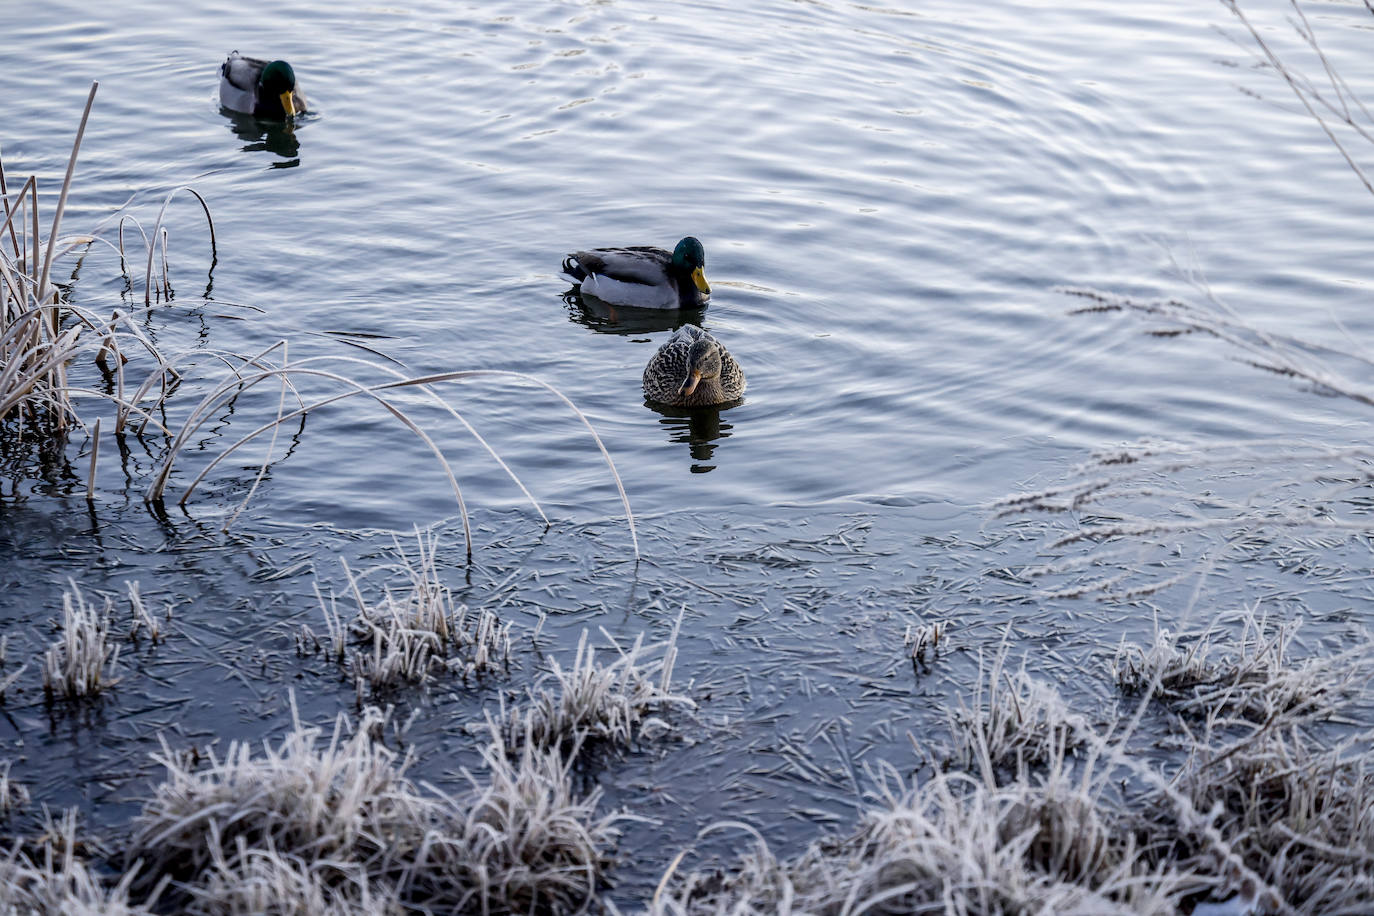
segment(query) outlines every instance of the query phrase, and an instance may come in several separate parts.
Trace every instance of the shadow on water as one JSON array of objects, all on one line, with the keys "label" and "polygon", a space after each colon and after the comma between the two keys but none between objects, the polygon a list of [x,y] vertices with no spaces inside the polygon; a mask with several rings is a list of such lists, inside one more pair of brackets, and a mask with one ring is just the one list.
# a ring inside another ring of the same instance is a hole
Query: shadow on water
[{"label": "shadow on water", "polygon": [[574,287],[562,295],[569,314],[569,320],[597,332],[625,336],[675,330],[685,324],[702,325],[706,309],[679,310],[675,309],[650,309],[613,305],[592,296],[584,296]]},{"label": "shadow on water", "polygon": [[237,137],[247,144],[240,149],[245,152],[267,151],[285,160],[271,164],[270,168],[291,168],[299,166],[300,143],[296,135],[297,123],[265,121],[248,114],[237,112],[222,106],[220,112],[230,121],[229,127]]},{"label": "shadow on water", "polygon": [[646,400],[644,405],[660,415],[659,423],[667,430],[670,442],[686,443],[693,463],[690,467],[691,473],[708,473],[718,465],[711,463],[717,447],[716,441],[731,436],[732,425],[721,421],[721,412],[743,402],[735,401],[720,407],[699,407],[693,408],[673,407]]}]

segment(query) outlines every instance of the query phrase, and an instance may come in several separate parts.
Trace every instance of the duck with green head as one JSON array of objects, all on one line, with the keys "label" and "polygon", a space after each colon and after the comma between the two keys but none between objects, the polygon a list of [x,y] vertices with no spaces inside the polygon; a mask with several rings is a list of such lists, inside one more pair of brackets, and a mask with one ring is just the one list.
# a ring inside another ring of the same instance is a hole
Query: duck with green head
[{"label": "duck with green head", "polygon": [[725,348],[710,333],[695,325],[687,324],[678,329],[659,349],[650,360],[643,373],[643,387],[645,395],[650,401],[673,406],[693,407],[722,405],[742,398],[746,387],[746,380],[738,364]]},{"label": "duck with green head", "polygon": [[287,62],[279,60],[270,61],[242,56],[234,50],[220,68],[220,102],[225,108],[266,120],[286,121],[305,111],[306,103],[292,68]]},{"label": "duck with green head", "polygon": [[581,292],[613,305],[655,309],[702,309],[709,301],[710,287],[704,276],[705,252],[701,242],[690,236],[682,239],[672,252],[653,246],[637,246],[584,250],[569,254],[562,263],[563,272],[579,287]]}]

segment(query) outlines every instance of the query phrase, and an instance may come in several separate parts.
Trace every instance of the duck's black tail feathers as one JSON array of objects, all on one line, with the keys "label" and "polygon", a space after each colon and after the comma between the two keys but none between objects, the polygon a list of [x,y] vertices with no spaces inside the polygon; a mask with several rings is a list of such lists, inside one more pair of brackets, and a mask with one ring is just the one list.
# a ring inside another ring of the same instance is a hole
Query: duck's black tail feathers
[{"label": "duck's black tail feathers", "polygon": [[586,278],[587,274],[578,262],[575,255],[570,255],[562,261],[562,271],[579,283]]}]

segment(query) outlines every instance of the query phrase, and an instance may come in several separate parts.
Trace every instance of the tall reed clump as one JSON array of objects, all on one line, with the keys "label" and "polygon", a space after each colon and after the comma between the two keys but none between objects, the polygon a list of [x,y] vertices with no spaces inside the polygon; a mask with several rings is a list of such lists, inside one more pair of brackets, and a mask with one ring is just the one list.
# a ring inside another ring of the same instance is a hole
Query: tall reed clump
[{"label": "tall reed clump", "polygon": [[[621,747],[630,746],[641,734],[669,732],[671,725],[653,713],[673,707],[696,708],[688,697],[671,692],[671,680],[677,652],[676,643],[682,620],[681,612],[668,639],[660,645],[645,646],[640,634],[628,650],[621,649],[607,633],[619,657],[607,664],[597,660],[595,650],[588,645],[587,631],[582,631],[571,668],[565,669],[554,659],[550,659],[550,671],[531,689],[522,705],[507,709],[503,700],[499,717],[500,727],[511,747],[554,748],[571,754],[590,743],[602,742]],[[649,657],[661,649],[661,656]]]},{"label": "tall reed clump", "polygon": [[317,912],[304,908],[320,900],[345,912],[425,911],[503,913],[568,911],[588,905],[604,873],[618,815],[597,816],[598,791],[580,798],[559,755],[529,748],[512,758],[497,737],[485,753],[486,774],[468,774],[469,790],[452,796],[416,785],[406,774],[411,757],[400,757],[371,737],[382,718],[371,708],[350,735],[341,718],[323,747],[320,730],[297,725],[278,743],[256,756],[246,744],[233,744],[225,757],[196,772],[168,749],[159,758],[169,774],[135,821],[126,861],[140,863],[134,889],[142,892],[170,878],[177,905],[196,913],[245,912],[256,907],[268,912]]},{"label": "tall reed clump", "polygon": [[109,636],[112,604],[108,598],[102,608],[88,603],[74,581],[63,595],[62,637],[52,644],[45,654],[43,672],[45,697],[50,703],[56,699],[73,700],[97,696],[119,680],[113,673],[118,664],[119,646],[111,643]]},{"label": "tall reed clump", "polygon": [[[547,524],[543,509],[491,446],[437,390],[440,384],[483,378],[538,386],[565,405],[585,427],[606,463],[624,509],[633,551],[638,558],[637,531],[628,498],[614,463],[591,422],[564,394],[536,377],[502,370],[468,370],[412,378],[383,363],[342,356],[294,358],[285,339],[249,355],[204,348],[162,354],[140,325],[157,304],[173,298],[167,264],[168,233],[163,221],[175,196],[183,190],[197,199],[206,218],[213,255],[216,238],[205,200],[191,188],[176,188],[166,197],[150,233],[131,215],[120,216],[117,246],[98,235],[59,237],[82,139],[96,90],[92,85],[46,238],[41,236],[39,181],[31,176],[16,193],[9,192],[0,160],[0,193],[5,208],[0,228],[0,436],[32,439],[61,454],[73,429],[86,430],[91,440],[86,498],[94,500],[102,424],[92,405],[104,404],[114,416],[105,433],[145,435],[149,430],[163,437],[144,499],[156,508],[163,505],[175,465],[188,454],[203,450],[202,434],[258,392],[270,390],[276,413],[214,454],[179,496],[183,505],[209,473],[246,445],[267,439],[269,445],[241,505],[225,519],[226,529],[238,517],[268,473],[281,429],[315,412],[356,398],[377,405],[417,438],[433,454],[456,498],[471,558],[472,529],[458,479],[438,442],[407,413],[406,404],[420,399],[443,410],[472,435],[521,489]],[[143,308],[115,308],[107,319],[64,299],[52,278],[54,263],[70,252],[99,243],[116,249],[127,278],[125,225],[133,226],[146,248]],[[105,377],[100,387],[83,386],[70,380],[71,367],[89,356]],[[204,395],[180,413],[168,409],[172,393],[194,387]]]},{"label": "tall reed clump", "polygon": [[[169,205],[179,190],[186,190],[201,203],[214,245],[213,227],[204,200],[192,190],[177,188],[167,195],[150,237],[132,216],[122,217],[118,249],[122,268],[126,264],[122,224],[132,222],[143,236],[147,257],[144,310],[115,309],[108,319],[64,301],[53,276],[54,264],[66,255],[96,243],[111,244],[97,235],[60,235],[82,141],[98,84],[91,86],[56,203],[41,206],[38,178],[31,175],[15,193],[10,191],[0,159],[0,194],[3,198],[4,220],[0,224],[0,435],[31,438],[45,444],[62,443],[73,427],[93,430],[92,473],[98,452],[99,424],[77,404],[81,397],[114,404],[116,435],[130,424],[161,426],[155,414],[176,377],[176,370],[158,351],[136,321],[152,307],[153,291],[171,295],[166,273],[167,233],[162,223]],[[80,387],[69,380],[69,368],[75,359],[85,356],[97,363],[113,391]],[[126,380],[125,365],[134,351],[145,351],[152,357],[152,370],[137,390]],[[52,209],[46,239],[41,234],[40,209]],[[152,271],[159,251],[163,254],[161,285],[156,285]]]},{"label": "tall reed clump", "polygon": [[[510,623],[503,623],[487,608],[472,614],[465,604],[457,602],[440,577],[437,534],[417,531],[414,556],[393,539],[395,560],[356,575],[343,561],[343,567],[354,608],[352,619],[345,619],[334,596],[327,599],[315,588],[325,621],[326,635],[323,641],[305,626],[296,642],[301,651],[325,650],[354,681],[361,702],[367,689],[374,693],[404,685],[424,683],[435,671],[454,672],[466,680],[501,669],[509,665],[511,650]],[[398,573],[402,583],[383,585],[380,596],[372,600],[364,595],[364,579]]]},{"label": "tall reed clump", "polygon": [[[52,265],[57,256],[77,244],[89,244],[90,237],[67,242],[59,253],[58,236],[81,141],[96,90],[93,85],[79,126],[62,189],[54,209],[45,245],[39,230],[39,194],[36,176],[31,176],[14,196],[10,195],[0,160],[0,192],[3,196],[5,221],[0,226],[0,420],[16,413],[31,427],[49,435],[64,432],[75,417],[66,382],[66,364],[76,353],[83,328],[76,326],[63,328],[58,305],[58,292],[52,281]],[[9,245],[4,244],[3,233],[8,232]]]}]

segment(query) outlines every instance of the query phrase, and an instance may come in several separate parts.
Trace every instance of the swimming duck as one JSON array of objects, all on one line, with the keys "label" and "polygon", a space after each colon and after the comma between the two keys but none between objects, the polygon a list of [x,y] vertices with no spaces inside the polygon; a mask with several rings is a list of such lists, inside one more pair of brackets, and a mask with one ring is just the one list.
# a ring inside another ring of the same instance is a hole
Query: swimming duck
[{"label": "swimming duck", "polygon": [[306,101],[298,86],[294,72],[289,64],[280,60],[269,61],[241,56],[238,51],[233,51],[222,65],[220,71],[220,101],[224,107],[266,120],[284,121],[306,111]]},{"label": "swimming duck", "polygon": [[695,237],[682,238],[671,253],[661,248],[646,246],[593,249],[571,253],[563,262],[562,269],[584,293],[610,304],[655,309],[688,309],[705,307],[711,290],[704,276],[705,253],[702,245]]},{"label": "swimming duck", "polygon": [[643,389],[648,400],[668,405],[693,407],[723,404],[741,398],[747,385],[744,374],[732,356],[710,333],[695,325],[687,324],[678,329],[659,349],[650,360],[643,373]]}]

